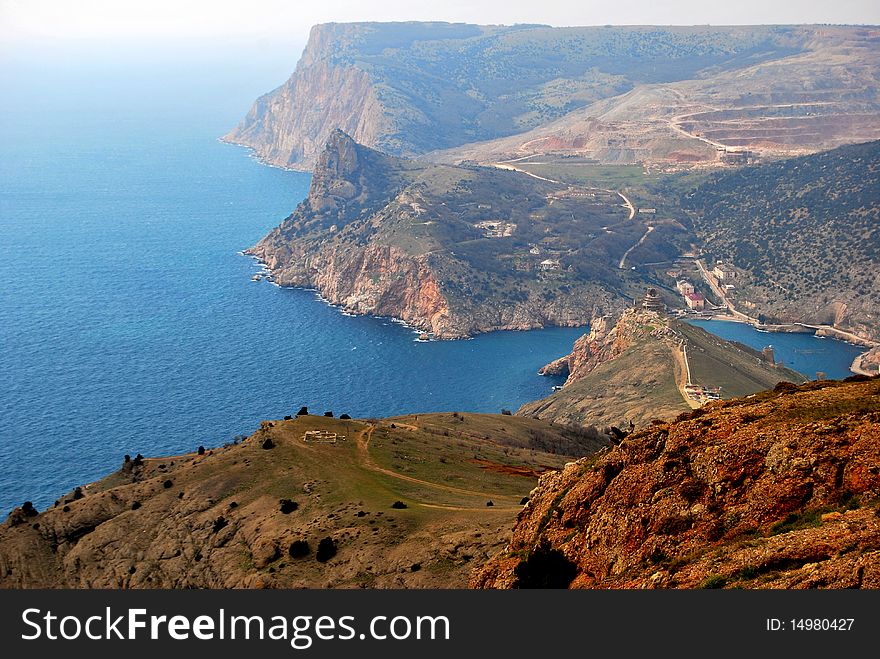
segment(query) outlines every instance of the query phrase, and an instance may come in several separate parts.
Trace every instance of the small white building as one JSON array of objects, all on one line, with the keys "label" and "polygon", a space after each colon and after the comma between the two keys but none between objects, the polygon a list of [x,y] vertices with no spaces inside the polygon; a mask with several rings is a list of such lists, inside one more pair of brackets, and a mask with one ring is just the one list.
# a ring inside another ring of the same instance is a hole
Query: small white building
[{"label": "small white building", "polygon": [[736,278],[737,274],[736,270],[730,266],[719,262],[715,267],[712,272],[720,281],[728,280]]},{"label": "small white building", "polygon": [[540,262],[540,267],[542,271],[557,271],[561,269],[561,265],[559,259],[546,259]]},{"label": "small white building", "polygon": [[695,292],[694,286],[689,282],[685,280],[679,280],[676,285],[677,289],[681,295],[686,296]]}]

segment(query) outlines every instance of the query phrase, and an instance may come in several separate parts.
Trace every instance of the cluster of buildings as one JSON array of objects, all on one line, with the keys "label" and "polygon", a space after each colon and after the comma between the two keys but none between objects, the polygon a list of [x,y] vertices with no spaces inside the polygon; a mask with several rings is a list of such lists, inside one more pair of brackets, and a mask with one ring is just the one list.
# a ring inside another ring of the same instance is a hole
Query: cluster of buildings
[{"label": "cluster of buildings", "polygon": [[702,311],[704,308],[706,303],[705,298],[701,293],[697,292],[692,284],[685,280],[679,280],[676,284],[676,288],[683,297],[688,308],[694,311]]},{"label": "cluster of buildings", "polygon": [[685,392],[689,399],[705,404],[707,402],[721,399],[720,387],[708,386],[689,383],[684,386]]},{"label": "cluster of buildings", "polygon": [[490,220],[477,222],[474,227],[482,231],[484,237],[489,238],[500,238],[510,236],[513,234],[517,227],[516,223],[508,222],[501,220]]}]

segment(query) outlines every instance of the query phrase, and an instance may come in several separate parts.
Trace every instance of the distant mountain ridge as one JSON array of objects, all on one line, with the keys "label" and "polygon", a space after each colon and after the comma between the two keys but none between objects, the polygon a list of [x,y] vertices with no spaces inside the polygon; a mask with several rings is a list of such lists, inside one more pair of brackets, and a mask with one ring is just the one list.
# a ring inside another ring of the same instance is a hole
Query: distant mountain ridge
[{"label": "distant mountain ridge", "polygon": [[[609,27],[487,26],[441,23],[332,23],[315,26],[294,73],[284,85],[259,98],[239,126],[226,135],[225,140],[252,147],[261,159],[275,165],[309,170],[331,130],[340,128],[365,145],[393,154],[411,156],[503,137],[535,129],[585,106],[630,92],[636,87],[728,75],[766,62],[786,60],[825,46],[863,45],[871,30],[863,28],[802,26],[694,27]],[[760,92],[765,82],[758,79],[758,87],[746,85],[743,92]],[[868,94],[864,102],[876,103],[876,95]],[[698,139],[685,138],[686,144],[700,145]]]}]

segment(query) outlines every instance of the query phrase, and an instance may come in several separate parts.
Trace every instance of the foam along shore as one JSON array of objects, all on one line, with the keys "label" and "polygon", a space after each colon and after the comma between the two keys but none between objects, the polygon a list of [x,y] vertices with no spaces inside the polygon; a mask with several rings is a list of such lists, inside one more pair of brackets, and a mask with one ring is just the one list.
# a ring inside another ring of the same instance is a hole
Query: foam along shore
[{"label": "foam along shore", "polygon": [[[433,334],[415,326],[399,318],[387,316],[372,316],[368,314],[359,313],[355,310],[347,306],[330,302],[317,288],[309,287],[285,286],[277,283],[268,264],[259,257],[245,250],[237,252],[237,254],[252,259],[261,269],[250,278],[253,282],[261,279],[279,288],[288,288],[314,292],[316,299],[328,306],[338,310],[342,315],[347,317],[368,316],[389,321],[403,326],[415,334],[419,335],[417,339],[423,342],[439,340]],[[427,335],[428,339],[420,338]]]}]

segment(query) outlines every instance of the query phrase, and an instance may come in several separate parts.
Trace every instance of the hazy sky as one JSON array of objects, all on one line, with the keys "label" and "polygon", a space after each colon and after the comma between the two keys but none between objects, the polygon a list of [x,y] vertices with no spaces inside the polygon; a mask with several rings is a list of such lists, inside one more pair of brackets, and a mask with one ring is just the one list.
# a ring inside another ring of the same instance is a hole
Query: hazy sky
[{"label": "hazy sky", "polygon": [[303,41],[310,25],[321,22],[368,20],[440,20],[482,23],[545,23],[555,25],[648,24],[866,23],[880,24],[880,0],[727,0],[510,0],[284,0],[0,0],[0,38],[6,41],[57,39],[253,37],[273,38],[286,37],[293,41]]}]

